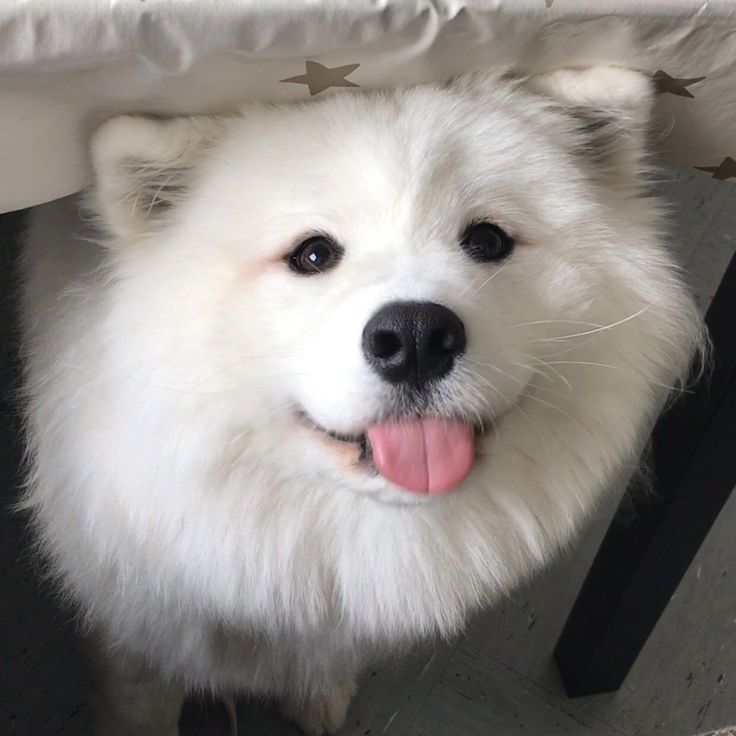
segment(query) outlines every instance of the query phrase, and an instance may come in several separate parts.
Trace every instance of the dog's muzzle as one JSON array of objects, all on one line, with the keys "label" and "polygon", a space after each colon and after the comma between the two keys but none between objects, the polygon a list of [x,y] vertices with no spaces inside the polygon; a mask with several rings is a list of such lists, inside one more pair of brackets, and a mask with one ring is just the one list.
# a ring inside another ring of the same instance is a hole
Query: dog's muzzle
[{"label": "dog's muzzle", "polygon": [[[408,404],[418,407],[426,403],[429,386],[451,372],[457,358],[467,348],[464,324],[453,311],[437,303],[407,301],[389,303],[372,316],[363,330],[362,347],[365,358],[375,373],[402,393]],[[377,422],[365,428],[366,448],[377,471],[391,482],[407,490],[431,494],[442,494],[457,487],[472,469],[475,458],[475,430],[473,425],[454,417],[442,417],[414,410],[394,420]]]}]

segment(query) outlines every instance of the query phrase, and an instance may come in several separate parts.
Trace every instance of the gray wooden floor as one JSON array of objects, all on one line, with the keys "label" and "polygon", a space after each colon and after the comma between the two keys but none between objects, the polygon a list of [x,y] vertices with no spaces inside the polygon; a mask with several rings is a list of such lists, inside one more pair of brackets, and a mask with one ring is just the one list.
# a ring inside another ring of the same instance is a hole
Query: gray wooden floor
[{"label": "gray wooden floor", "polygon": [[[621,690],[616,694],[571,700],[565,697],[551,658],[552,648],[627,479],[621,478],[607,508],[602,508],[576,547],[526,587],[475,620],[459,641],[423,647],[399,661],[384,663],[366,672],[343,733],[347,736],[605,736],[693,736],[736,724],[736,518],[736,494],[732,496]],[[87,676],[73,632],[70,612],[61,612],[40,587],[25,549],[25,533],[19,521],[5,512],[0,529],[0,736],[81,736],[88,733]],[[672,201],[673,243],[702,309],[706,309],[727,263],[736,248],[736,186],[695,174],[669,174],[659,187]],[[18,458],[17,439],[9,403],[0,399],[0,500],[4,508],[13,496]],[[270,705],[244,700],[238,704],[240,736],[298,736],[298,729],[279,720]],[[227,733],[224,710],[216,704],[188,703],[182,721],[183,736],[219,736]],[[9,270],[17,218],[0,218],[0,314],[9,315]],[[8,316],[0,321],[7,334],[0,343],[0,382],[12,384],[13,350]]]}]

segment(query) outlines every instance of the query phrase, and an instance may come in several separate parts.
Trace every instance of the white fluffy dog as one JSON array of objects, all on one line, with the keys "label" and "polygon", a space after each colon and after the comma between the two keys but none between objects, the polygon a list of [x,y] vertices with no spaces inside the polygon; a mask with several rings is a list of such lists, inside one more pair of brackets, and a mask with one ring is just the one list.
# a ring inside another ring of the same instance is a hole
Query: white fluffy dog
[{"label": "white fluffy dog", "polygon": [[27,421],[31,470],[26,497],[43,551],[104,651],[98,734],[148,736],[176,735],[179,706],[187,689],[274,694],[308,734],[335,733],[344,719],[358,673],[372,658],[428,636],[458,632],[468,614],[514,586],[570,540],[618,470],[632,461],[665,391],[685,375],[700,335],[699,318],[662,243],[662,214],[644,189],[642,159],[652,94],[646,76],[619,68],[594,68],[513,80],[496,74],[469,74],[449,83],[388,92],[341,93],[301,105],[246,105],[238,115],[164,120],[125,116],[105,123],[92,140],[94,226],[71,199],[40,208],[32,220],[23,264]]}]

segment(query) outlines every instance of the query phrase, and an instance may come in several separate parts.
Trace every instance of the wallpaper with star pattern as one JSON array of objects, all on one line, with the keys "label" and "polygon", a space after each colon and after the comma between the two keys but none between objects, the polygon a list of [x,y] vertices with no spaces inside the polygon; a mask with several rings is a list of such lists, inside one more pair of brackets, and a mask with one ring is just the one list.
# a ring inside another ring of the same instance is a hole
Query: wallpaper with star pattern
[{"label": "wallpaper with star pattern", "polygon": [[278,13],[264,0],[218,0],[219,13],[208,3],[172,3],[167,0],[64,0],[2,0],[0,10],[0,169],[14,174],[0,178],[0,212],[47,201],[84,188],[90,180],[87,150],[90,131],[101,121],[120,112],[138,112],[164,115],[231,111],[246,99],[282,101],[345,93],[362,88],[391,87],[445,79],[466,69],[497,67],[534,71],[602,63],[630,66],[649,74],[658,93],[653,138],[667,161],[719,180],[736,180],[736,5],[733,0],[594,0],[381,0],[295,0]]}]

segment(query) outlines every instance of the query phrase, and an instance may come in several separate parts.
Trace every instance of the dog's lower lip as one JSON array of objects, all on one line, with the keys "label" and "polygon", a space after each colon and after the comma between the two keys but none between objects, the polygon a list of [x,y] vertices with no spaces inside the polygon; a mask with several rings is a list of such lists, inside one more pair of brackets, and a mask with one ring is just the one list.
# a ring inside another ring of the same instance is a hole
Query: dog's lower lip
[{"label": "dog's lower lip", "polygon": [[316,429],[321,429],[326,434],[332,438],[342,442],[348,443],[352,443],[361,442],[365,440],[365,433],[357,434],[356,435],[344,434],[328,430],[315,426]]},{"label": "dog's lower lip", "polygon": [[314,430],[322,433],[335,440],[349,444],[361,443],[361,448],[367,441],[365,433],[351,434],[346,434],[331,430],[329,430],[315,422],[305,410],[297,410],[297,415],[302,422]]},{"label": "dog's lower lip", "polygon": [[[311,426],[311,428],[324,434],[335,440],[348,444],[358,444],[360,451],[360,460],[365,460],[369,458],[370,454],[370,446],[366,431],[354,434],[346,434],[324,428],[318,424],[303,410],[298,410],[297,413],[300,419]],[[486,430],[485,422],[480,422],[473,425],[474,435],[477,438],[485,434]],[[401,417],[396,418],[400,421]]]},{"label": "dog's lower lip", "polygon": [[359,461],[367,461],[370,456],[371,449],[367,439],[367,435],[363,434],[360,438],[359,443],[360,454],[359,455]]}]

